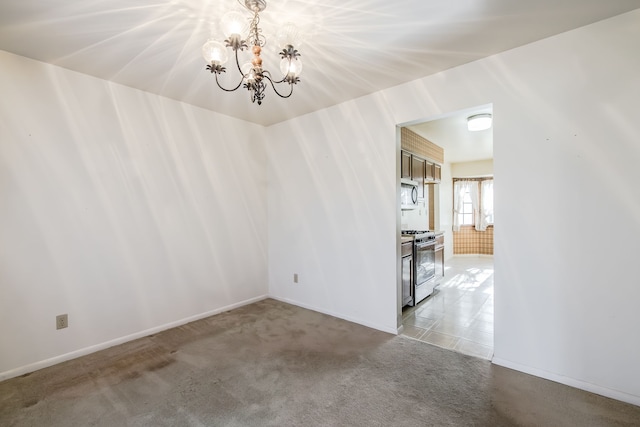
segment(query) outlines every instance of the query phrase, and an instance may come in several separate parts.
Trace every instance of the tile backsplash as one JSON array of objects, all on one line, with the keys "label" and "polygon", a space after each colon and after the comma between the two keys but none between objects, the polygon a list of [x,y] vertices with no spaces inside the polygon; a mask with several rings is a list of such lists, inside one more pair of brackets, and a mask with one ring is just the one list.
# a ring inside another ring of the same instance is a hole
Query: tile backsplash
[{"label": "tile backsplash", "polygon": [[441,147],[424,138],[412,131],[406,128],[401,128],[401,148],[405,150],[440,164],[444,164],[444,149]]}]

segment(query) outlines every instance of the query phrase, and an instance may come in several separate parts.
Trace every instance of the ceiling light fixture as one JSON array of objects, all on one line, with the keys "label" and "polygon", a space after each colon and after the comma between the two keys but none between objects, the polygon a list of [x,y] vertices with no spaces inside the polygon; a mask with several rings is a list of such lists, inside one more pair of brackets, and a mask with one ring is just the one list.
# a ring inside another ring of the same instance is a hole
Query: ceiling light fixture
[{"label": "ceiling light fixture", "polygon": [[[299,32],[294,24],[288,23],[281,26],[276,37],[282,49],[279,54],[281,58],[280,67],[283,77],[279,80],[274,80],[270,72],[262,67],[261,49],[266,45],[266,40],[259,25],[260,20],[259,15],[266,7],[266,0],[244,0],[243,6],[254,14],[248,26],[248,35],[243,39],[241,34],[246,28],[247,19],[241,13],[233,11],[225,14],[222,18],[222,25],[225,36],[225,45],[211,38],[203,45],[202,52],[207,64],[206,69],[215,74],[216,82],[221,89],[228,92],[236,91],[241,85],[249,90],[251,100],[261,105],[268,81],[276,94],[284,99],[290,97],[293,91],[293,85],[300,81],[298,77],[302,69],[302,63],[299,57],[300,55],[294,46],[299,46],[300,37]],[[241,77],[239,82],[234,88],[224,88],[218,80],[218,75],[226,71],[224,65],[228,59],[227,46],[235,52],[236,65]],[[250,47],[253,54],[252,60],[241,66],[238,57],[238,52]],[[289,84],[289,94],[284,94],[277,91],[276,84]]]},{"label": "ceiling light fixture", "polygon": [[469,131],[478,131],[485,130],[491,127],[492,123],[492,115],[488,113],[479,114],[473,115],[467,118],[467,125]]}]

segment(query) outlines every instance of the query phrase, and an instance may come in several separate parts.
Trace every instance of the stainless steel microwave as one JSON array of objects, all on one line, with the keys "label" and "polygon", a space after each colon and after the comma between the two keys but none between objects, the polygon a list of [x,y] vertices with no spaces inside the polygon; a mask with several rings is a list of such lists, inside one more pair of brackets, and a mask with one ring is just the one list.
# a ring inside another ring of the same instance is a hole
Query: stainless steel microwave
[{"label": "stainless steel microwave", "polygon": [[405,210],[412,209],[416,209],[418,206],[418,182],[405,179],[401,179],[401,191],[400,195],[401,199],[401,209]]}]

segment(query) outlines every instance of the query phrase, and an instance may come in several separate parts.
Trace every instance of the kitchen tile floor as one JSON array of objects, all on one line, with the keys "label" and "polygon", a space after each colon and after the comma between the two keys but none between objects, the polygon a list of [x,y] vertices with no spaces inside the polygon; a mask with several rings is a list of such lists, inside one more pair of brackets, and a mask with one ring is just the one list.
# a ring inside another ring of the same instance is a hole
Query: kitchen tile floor
[{"label": "kitchen tile floor", "polygon": [[441,347],[478,357],[491,360],[493,353],[493,311],[494,307],[493,288],[493,258],[489,256],[455,256],[445,264],[445,275],[434,293],[415,307],[406,307],[403,311],[403,335]]}]

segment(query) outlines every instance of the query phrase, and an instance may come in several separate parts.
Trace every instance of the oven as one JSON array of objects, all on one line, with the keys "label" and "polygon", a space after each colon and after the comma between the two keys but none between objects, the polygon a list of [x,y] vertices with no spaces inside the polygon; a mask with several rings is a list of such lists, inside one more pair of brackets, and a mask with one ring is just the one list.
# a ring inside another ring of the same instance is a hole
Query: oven
[{"label": "oven", "polygon": [[435,234],[428,232],[425,236],[417,237],[414,241],[414,254],[415,276],[414,305],[418,303],[433,293],[435,285],[435,272],[436,264],[435,251],[436,243]]},{"label": "oven", "polygon": [[433,293],[436,283],[436,255],[435,251],[436,245],[436,237],[434,232],[430,231],[425,231],[403,230],[401,234],[413,236],[413,270],[412,297],[408,305],[414,306]]}]

